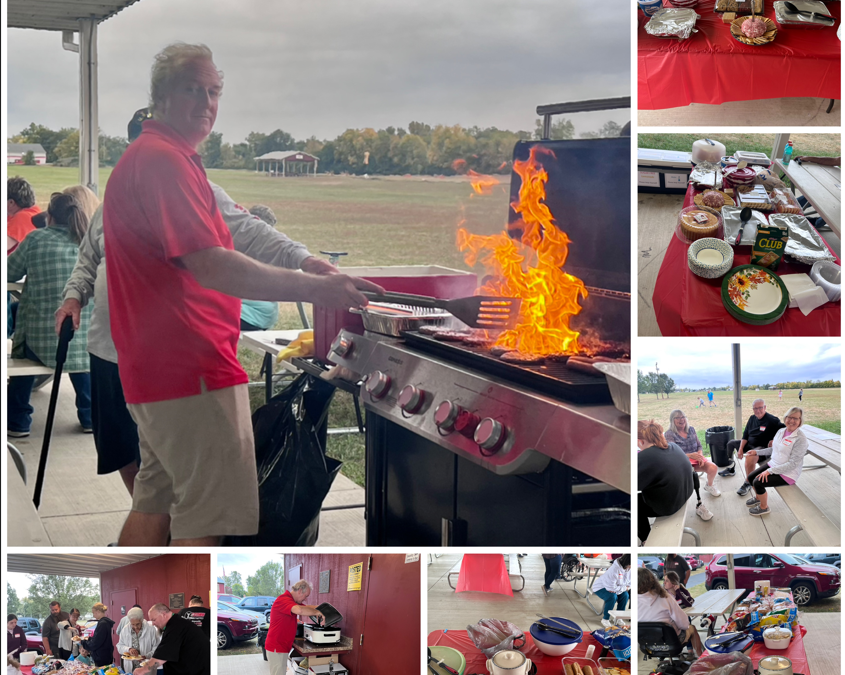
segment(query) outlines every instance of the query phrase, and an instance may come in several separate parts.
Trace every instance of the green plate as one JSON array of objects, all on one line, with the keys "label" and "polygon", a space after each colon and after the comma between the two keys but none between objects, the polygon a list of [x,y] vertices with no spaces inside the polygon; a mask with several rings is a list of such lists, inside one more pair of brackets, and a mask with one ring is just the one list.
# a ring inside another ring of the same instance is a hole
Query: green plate
[{"label": "green plate", "polygon": [[[466,665],[466,661],[464,655],[460,652],[452,648],[443,646],[431,646],[430,648],[433,661],[437,661],[443,660],[445,664],[458,671],[459,675],[463,675]],[[432,661],[431,665],[438,674],[451,675],[448,671],[439,667]]]},{"label": "green plate", "polygon": [[789,301],[789,294],[781,279],[773,272],[767,268],[751,264],[735,267],[724,276],[721,291],[722,302],[729,313],[740,321],[753,325],[768,325],[778,320],[786,311]]}]

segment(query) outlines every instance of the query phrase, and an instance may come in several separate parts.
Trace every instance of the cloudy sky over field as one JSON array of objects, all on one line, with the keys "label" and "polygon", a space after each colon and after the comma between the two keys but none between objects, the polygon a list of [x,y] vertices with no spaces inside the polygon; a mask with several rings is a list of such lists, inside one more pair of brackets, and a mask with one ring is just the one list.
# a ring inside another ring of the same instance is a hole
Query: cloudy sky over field
[{"label": "cloudy sky over field", "polygon": [[[228,142],[239,142],[251,131],[269,132],[280,127],[297,138],[333,138],[348,128],[406,126],[411,121],[534,131],[536,105],[630,94],[630,4],[621,0],[605,0],[600,11],[573,12],[574,4],[552,0],[513,2],[509,0],[354,0],[241,0],[142,0],[100,25],[100,126],[107,135],[125,135],[130,114],[147,104],[149,70],[154,54],[171,41],[204,42],[213,49],[217,66],[225,72],[225,90],[216,127]],[[59,33],[11,28],[8,32],[8,134],[13,135],[33,121],[55,128],[78,125],[77,55],[63,50]],[[622,124],[630,119],[628,110],[572,116],[577,133],[598,129],[608,118]]]},{"label": "cloudy sky over field", "polygon": [[284,558],[283,554],[254,553],[256,554],[217,554],[217,567],[216,574],[221,577],[225,574],[230,574],[234,571],[239,572],[245,584],[248,576],[254,575],[257,570],[265,564],[269,562],[283,562]]},{"label": "cloudy sky over field", "polygon": [[[741,371],[743,384],[751,385],[793,381],[840,379],[841,348],[839,344],[808,344],[798,341],[776,342],[741,346]],[[726,386],[732,383],[731,347],[728,343],[716,344],[702,340],[673,341],[641,339],[638,343],[638,369],[644,372],[654,372],[656,363],[661,371],[673,378],[677,388],[698,388]]]}]

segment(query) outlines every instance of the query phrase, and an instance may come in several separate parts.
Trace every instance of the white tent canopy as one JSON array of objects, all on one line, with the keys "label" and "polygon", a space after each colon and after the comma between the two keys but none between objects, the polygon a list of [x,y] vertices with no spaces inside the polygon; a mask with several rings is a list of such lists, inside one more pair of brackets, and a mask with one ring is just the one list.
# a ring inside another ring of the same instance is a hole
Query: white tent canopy
[{"label": "white tent canopy", "polygon": [[[8,0],[7,13],[7,27],[12,28],[23,28],[56,31],[61,31],[63,48],[79,54],[80,91],[79,114],[80,145],[79,150],[80,183],[86,185],[96,193],[99,187],[98,131],[97,36],[98,24],[140,0],[121,0],[110,2],[95,0]],[[79,33],[79,43],[74,42],[73,33]]]}]

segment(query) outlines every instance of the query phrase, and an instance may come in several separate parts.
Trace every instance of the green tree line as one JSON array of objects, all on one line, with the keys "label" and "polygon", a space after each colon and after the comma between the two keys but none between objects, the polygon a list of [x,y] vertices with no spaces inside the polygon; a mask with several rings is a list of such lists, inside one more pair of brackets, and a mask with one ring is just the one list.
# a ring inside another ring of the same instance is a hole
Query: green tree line
[{"label": "green tree line", "polygon": [[637,374],[637,384],[638,402],[640,394],[654,394],[658,398],[669,398],[669,394],[676,391],[674,380],[665,373],[651,372],[645,373],[638,369]]},{"label": "green tree line", "polygon": [[49,604],[57,600],[61,605],[64,612],[74,608],[78,608],[83,616],[90,615],[93,604],[100,601],[99,586],[89,578],[71,577],[52,575],[28,575],[30,585],[26,597],[19,598],[14,588],[7,582],[7,602],[8,613],[44,620],[50,613]]},{"label": "green tree line", "polygon": [[239,572],[233,571],[223,576],[224,584],[227,592],[241,597],[263,595],[276,597],[284,593],[284,567],[282,562],[271,561],[266,563],[256,571],[254,575],[248,576],[245,584]]},{"label": "green tree line", "polygon": [[[542,138],[542,120],[536,119],[534,132],[501,130],[494,127],[489,128],[435,125],[412,121],[405,128],[389,126],[384,129],[348,129],[333,139],[320,140],[313,136],[301,141],[279,128],[269,133],[250,132],[242,142],[232,143],[224,141],[222,133],[212,132],[199,150],[207,168],[255,170],[255,158],[269,152],[292,150],[303,151],[319,158],[319,171],[327,173],[374,174],[450,174],[472,170],[481,173],[501,172],[510,163],[514,146],[518,141]],[[19,143],[40,143],[47,153],[47,163],[72,164],[78,160],[79,131],[71,128],[53,129],[32,123],[9,141]],[[102,165],[115,165],[128,145],[127,138],[106,135],[101,132],[99,139],[99,158]],[[575,128],[571,121],[561,117],[553,122],[550,137],[557,140],[575,138]],[[580,133],[581,138],[611,137],[620,135],[621,127],[610,120],[597,132]],[[458,169],[456,160],[463,160]]]}]

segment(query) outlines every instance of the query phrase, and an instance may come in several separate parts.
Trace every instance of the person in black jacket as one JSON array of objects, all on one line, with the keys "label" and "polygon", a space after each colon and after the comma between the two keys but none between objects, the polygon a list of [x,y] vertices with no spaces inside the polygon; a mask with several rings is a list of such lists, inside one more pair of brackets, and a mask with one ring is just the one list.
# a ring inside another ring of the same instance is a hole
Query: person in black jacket
[{"label": "person in black jacket", "polygon": [[14,614],[8,614],[7,619],[7,655],[19,659],[20,653],[27,650],[27,640],[23,628],[17,625],[17,616]]},{"label": "person in black jacket", "polygon": [[210,619],[211,613],[210,609],[204,606],[202,598],[197,595],[193,595],[190,599],[188,608],[183,608],[178,615],[192,622],[202,630],[206,637],[210,639]]},{"label": "person in black jacket", "polygon": [[92,608],[93,617],[98,621],[95,631],[91,639],[82,641],[81,646],[89,652],[96,666],[112,665],[114,648],[111,636],[113,627],[115,622],[105,615],[109,608],[101,603],[96,603]]},{"label": "person in black jacket", "polygon": [[713,516],[702,503],[698,491],[698,478],[682,448],[665,440],[662,427],[653,420],[638,422],[637,443],[640,451],[638,455],[638,538],[645,543],[650,532],[649,517],[671,516],[684,506],[694,490],[698,496],[696,512],[702,519],[709,520]]},{"label": "person in black jacket", "polygon": [[[760,465],[767,461],[770,457],[758,454],[757,449],[766,448],[771,446],[776,433],[785,426],[778,417],[767,412],[765,401],[761,399],[755,399],[752,403],[753,414],[749,417],[744,430],[742,438],[728,441],[727,446],[728,459],[732,457],[735,450],[738,459],[744,460],[745,476],[749,475]],[[746,479],[737,491],[741,497],[751,491],[751,486]],[[718,475],[724,476],[734,475],[736,470],[736,462],[732,461],[731,465]]]}]

